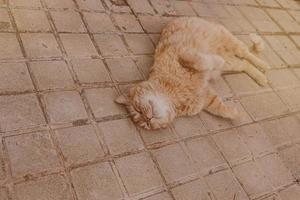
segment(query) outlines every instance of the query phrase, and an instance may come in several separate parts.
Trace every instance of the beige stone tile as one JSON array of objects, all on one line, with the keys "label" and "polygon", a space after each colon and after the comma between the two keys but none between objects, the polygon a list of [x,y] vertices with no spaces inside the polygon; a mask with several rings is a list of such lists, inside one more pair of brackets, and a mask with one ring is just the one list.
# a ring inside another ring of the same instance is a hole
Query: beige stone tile
[{"label": "beige stone tile", "polygon": [[45,94],[43,96],[44,101],[46,105],[46,111],[50,119],[50,122],[55,123],[63,123],[70,122],[78,120],[87,119],[87,114],[85,110],[85,108],[78,92],[74,91],[63,91],[61,92],[53,92]]},{"label": "beige stone tile", "polygon": [[206,135],[207,133],[203,124],[199,116],[191,116],[187,117],[183,117],[177,118],[174,122],[174,126],[175,130],[180,137],[185,138],[186,138],[199,135]]},{"label": "beige stone tile", "polygon": [[225,161],[219,152],[218,153],[217,147],[212,140],[207,137],[203,138],[199,138],[187,141],[186,143],[187,147],[191,154],[192,158],[196,164],[202,175],[203,174],[207,174],[214,170],[215,169],[221,168],[222,169],[227,167],[227,165]]},{"label": "beige stone tile", "polygon": [[0,31],[12,31],[15,29],[12,26],[8,13],[6,9],[0,9]]},{"label": "beige stone tile", "polygon": [[299,169],[300,163],[300,159],[299,155],[300,151],[300,146],[298,145],[294,145],[290,147],[288,147],[284,149],[279,150],[279,156],[285,165],[290,171],[293,175],[294,177],[299,179],[300,177],[300,167]]},{"label": "beige stone tile", "polygon": [[234,198],[242,200],[247,200],[249,199],[246,194],[232,174],[229,170],[225,170],[227,171],[223,171],[207,176],[205,179],[207,180],[208,184],[212,190],[213,194],[218,198],[216,199],[230,199]]},{"label": "beige stone tile", "polygon": [[190,2],[180,1],[172,1],[170,2],[172,6],[176,13],[176,15],[187,16],[194,16],[196,15],[190,4]]},{"label": "beige stone tile", "polygon": [[89,57],[98,56],[98,54],[88,34],[60,34],[61,39],[67,53],[70,57],[76,57],[74,58],[83,57]]},{"label": "beige stone tile", "polygon": [[300,68],[296,68],[294,69],[293,70],[294,74],[297,76],[300,81]]},{"label": "beige stone tile", "polygon": [[292,200],[297,199],[300,195],[300,186],[298,185],[295,185],[291,186],[288,188],[279,192],[279,195],[282,199],[287,200]]},{"label": "beige stone tile", "polygon": [[[141,56],[134,58],[137,65],[144,75],[146,79],[147,77],[148,79],[149,72],[150,74],[150,69],[153,64],[154,60],[153,57],[147,56]],[[300,69],[299,71],[299,80],[300,78]]]},{"label": "beige stone tile", "polygon": [[298,45],[299,48],[300,46],[300,36],[298,35],[295,35],[291,36],[292,40]]},{"label": "beige stone tile", "polygon": [[289,87],[300,86],[300,82],[290,69],[279,69],[281,70],[276,70],[268,71],[267,76],[270,83],[273,88],[278,89],[287,88]]},{"label": "beige stone tile", "polygon": [[172,183],[177,181],[184,180],[189,177],[196,175],[196,171],[191,161],[183,150],[179,143],[175,143],[177,144],[170,145],[153,151],[153,155],[158,164],[161,171],[167,182],[168,183]]},{"label": "beige stone tile", "polygon": [[137,130],[133,123],[128,119],[119,119],[121,120],[116,120],[99,123],[98,125],[102,131],[102,132],[104,136],[105,143],[106,143],[111,154],[114,155],[130,152],[137,151],[143,149],[144,149],[143,143]]},{"label": "beige stone tile", "polygon": [[143,32],[143,30],[141,26],[137,20],[134,15],[128,14],[114,14],[112,15],[115,20],[117,25],[120,29],[121,31],[126,32]]},{"label": "beige stone tile", "polygon": [[52,11],[51,14],[58,32],[86,32],[85,26],[84,25],[78,12],[70,11]]},{"label": "beige stone tile", "polygon": [[0,188],[0,196],[1,200],[9,200],[8,197],[9,199],[8,194],[8,190],[5,188]]},{"label": "beige stone tile", "polygon": [[104,11],[105,10],[101,2],[102,1],[94,0],[76,0],[78,4],[79,8],[86,10]]},{"label": "beige stone tile", "polygon": [[60,51],[56,40],[53,34],[43,33],[22,33],[24,34],[20,34],[27,56],[32,58],[47,57],[57,57],[61,56],[61,51]]},{"label": "beige stone tile", "polygon": [[232,3],[238,5],[257,5],[257,2],[254,0],[246,0],[248,1],[240,0],[231,0]]},{"label": "beige stone tile", "polygon": [[9,3],[10,5],[15,6],[30,7],[41,7],[41,2],[38,0],[25,0],[27,1],[21,0],[10,0]]},{"label": "beige stone tile", "polygon": [[284,30],[284,31],[289,32],[300,32],[300,26],[287,12],[283,10],[273,9],[267,9],[267,11],[273,18]]},{"label": "beige stone tile", "polygon": [[117,179],[108,162],[104,163],[96,164],[87,166],[73,170],[71,172],[72,181],[73,181],[77,196],[78,196],[78,200],[95,200],[100,198],[104,200],[117,200],[122,199],[123,196],[119,185],[118,184]]},{"label": "beige stone tile", "polygon": [[281,36],[271,35],[269,36],[265,36],[266,39],[270,45],[289,66],[299,65],[300,61],[300,52],[297,48],[295,44],[287,37],[285,36]]},{"label": "beige stone tile", "polygon": [[52,175],[44,177],[43,177],[27,182],[20,183],[15,185],[14,188],[16,193],[16,197],[21,200],[39,200],[41,197],[46,200],[55,199],[59,199],[72,200],[71,187],[68,183],[66,183],[65,177],[61,175]]},{"label": "beige stone tile", "polygon": [[233,125],[236,126],[240,126],[246,124],[252,123],[253,121],[250,116],[246,111],[238,99],[236,99],[232,98],[232,99],[225,100],[225,103],[228,105],[237,109],[239,113],[239,117],[235,119],[232,119],[230,120]]},{"label": "beige stone tile", "polygon": [[97,134],[91,125],[84,125],[86,126],[81,126],[62,129],[56,130],[55,133],[58,142],[64,158],[67,165],[72,166],[96,160],[102,158],[104,155],[100,142],[99,142]]},{"label": "beige stone tile", "polygon": [[106,61],[109,68],[112,74],[113,79],[117,81],[118,82],[127,82],[139,80],[142,80],[142,76],[133,60],[129,58],[117,58],[113,59],[107,59]]},{"label": "beige stone tile", "polygon": [[162,188],[162,180],[150,156],[146,153],[140,153],[138,154],[132,155],[120,158],[115,160],[116,165],[119,171],[120,175],[129,194],[131,196],[153,189]]},{"label": "beige stone tile", "polygon": [[223,77],[221,77],[217,79],[211,83],[211,86],[214,88],[218,95],[219,95],[223,97],[227,97],[232,96],[232,91],[231,89],[225,81]]},{"label": "beige stone tile", "polygon": [[257,0],[258,3],[263,6],[270,7],[274,7],[279,8],[280,6],[277,2],[276,0]]},{"label": "beige stone tile", "polygon": [[116,29],[112,21],[109,16],[105,13],[100,13],[84,12],[84,17],[87,23],[88,28],[91,33],[99,33],[112,32],[116,31]]},{"label": "beige stone tile", "polygon": [[129,0],[127,1],[128,3],[135,13],[152,14],[154,14],[154,11],[150,4],[147,0]]},{"label": "beige stone tile", "polygon": [[125,109],[120,105],[116,104],[114,101],[115,98],[117,98],[117,94],[115,90],[112,88],[100,88],[98,89],[89,89],[85,90],[85,92],[88,102],[90,105],[93,113],[96,118],[100,118],[110,116],[121,114],[125,114]]},{"label": "beige stone tile", "polygon": [[247,147],[251,152],[254,156],[258,156],[275,151],[275,150],[269,139],[268,135],[264,132],[263,128],[258,124],[253,124],[249,125],[243,126],[237,129],[238,133],[238,134],[246,144]]},{"label": "beige stone tile", "polygon": [[299,7],[298,2],[297,2],[293,0],[277,0],[277,1],[282,7],[287,8],[295,9],[299,9]]},{"label": "beige stone tile", "polygon": [[146,198],[143,200],[172,200],[172,199],[168,193],[167,192],[162,192],[164,193],[157,194]]},{"label": "beige stone tile", "polygon": [[193,200],[197,200],[200,198],[201,200],[205,200],[214,199],[212,196],[211,192],[208,188],[208,187],[204,182],[200,180],[196,180],[176,187],[171,189],[171,191],[174,196],[176,200],[186,200],[184,199]]},{"label": "beige stone tile", "polygon": [[233,168],[233,171],[235,175],[242,185],[246,192],[250,197],[251,199],[268,194],[268,193],[272,192],[272,187],[269,181],[268,180],[259,169],[256,164],[255,162],[251,161],[238,166],[237,166]]},{"label": "beige stone tile", "polygon": [[253,79],[246,74],[244,73],[239,73],[237,74],[229,74],[224,76],[226,81],[228,82],[230,87],[232,88],[235,93],[241,95],[250,94],[254,94],[258,92],[266,91],[267,90],[272,90],[268,86],[262,87],[257,84]]},{"label": "beige stone tile", "polygon": [[46,15],[44,11],[42,10],[33,10],[17,9],[13,9],[12,12],[18,28],[21,31],[51,31],[51,29]]},{"label": "beige stone tile", "polygon": [[52,8],[75,8],[75,5],[73,1],[71,0],[45,0],[45,4],[46,2],[47,7]]},{"label": "beige stone tile", "polygon": [[154,52],[154,47],[148,35],[146,34],[126,34],[124,37],[131,51],[135,54],[153,54]]},{"label": "beige stone tile", "polygon": [[52,144],[50,136],[48,132],[36,132],[34,133],[14,136],[5,138],[5,143],[8,151],[8,155],[10,160],[12,169],[12,173],[14,177],[18,177],[23,176],[29,174],[33,174],[45,171],[51,169],[56,169],[61,167],[59,161],[54,145]]},{"label": "beige stone tile", "polygon": [[242,104],[254,120],[259,120],[267,118],[284,114],[288,112],[288,108],[287,107],[276,94],[272,92],[268,92],[268,93],[259,94],[251,96],[241,97],[241,102]]},{"label": "beige stone tile", "polygon": [[0,45],[2,48],[0,54],[0,59],[21,58],[23,58],[18,41],[16,37],[16,34],[10,33],[0,33]]},{"label": "beige stone tile", "polygon": [[117,34],[98,34],[94,35],[96,42],[100,49],[102,55],[105,56],[118,56],[127,55],[128,53],[127,49],[122,40]]},{"label": "beige stone tile", "polygon": [[239,8],[251,22],[256,28],[258,31],[263,32],[278,32],[282,31],[280,29],[272,20],[262,9],[253,7],[239,7]]},{"label": "beige stone tile", "polygon": [[293,88],[284,90],[280,90],[278,91],[278,95],[282,98],[283,102],[285,102],[287,104],[291,111],[299,111],[300,109],[300,87],[296,87],[298,88]]},{"label": "beige stone tile", "polygon": [[219,133],[218,133],[212,136],[214,140],[224,155],[231,165],[234,165],[245,160],[250,159],[251,155],[251,153],[247,147],[246,143],[244,142],[235,129],[227,131]]},{"label": "beige stone tile", "polygon": [[19,92],[30,91],[34,90],[34,88],[31,80],[30,75],[27,69],[27,66],[23,63],[1,63],[0,66],[0,72],[1,70],[0,77],[0,91],[1,93],[14,92]]},{"label": "beige stone tile", "polygon": [[138,17],[143,27],[146,31],[148,33],[160,33],[163,27],[165,27],[167,23],[171,21],[174,18],[170,17],[166,17],[152,16],[146,15],[148,16],[140,16]]},{"label": "beige stone tile", "polygon": [[70,73],[68,67],[64,61],[40,61],[38,62],[31,62],[30,65],[31,72],[32,72],[38,86],[39,90],[55,89],[60,88],[73,88],[75,87],[74,82]]},{"label": "beige stone tile", "polygon": [[258,159],[257,162],[259,168],[269,180],[273,187],[276,188],[286,185],[293,182],[293,178],[291,174],[277,155],[278,154],[272,154]]},{"label": "beige stone tile", "polygon": [[85,84],[91,83],[110,82],[111,82],[111,80],[108,72],[105,67],[102,60],[98,59],[76,59],[71,61],[73,66],[73,68],[78,78],[80,83],[87,83]]},{"label": "beige stone tile", "polygon": [[38,100],[36,96],[32,94],[25,94],[27,95],[5,96],[0,96],[0,118],[1,130],[6,131],[37,126],[40,125],[45,124],[45,120],[41,109],[39,105]]},{"label": "beige stone tile", "polygon": [[161,15],[175,15],[176,13],[176,12],[170,3],[170,1],[166,1],[154,0],[150,0],[151,3],[155,10]]},{"label": "beige stone tile", "polygon": [[224,129],[229,128],[233,126],[232,122],[230,120],[215,116],[207,112],[203,111],[200,113],[200,117],[203,122],[203,123],[205,127],[208,131],[215,131]]},{"label": "beige stone tile", "polygon": [[154,146],[154,147],[163,145],[164,144],[168,143],[175,140],[176,138],[176,136],[173,131],[172,131],[168,128],[166,129],[154,130],[149,131],[144,129],[141,129],[141,135],[146,145],[150,146]]}]

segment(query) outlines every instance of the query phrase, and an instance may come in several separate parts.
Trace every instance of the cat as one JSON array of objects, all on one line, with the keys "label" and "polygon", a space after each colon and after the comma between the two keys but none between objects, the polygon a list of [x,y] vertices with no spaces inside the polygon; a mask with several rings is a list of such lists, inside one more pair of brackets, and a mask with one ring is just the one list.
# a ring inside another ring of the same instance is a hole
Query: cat
[{"label": "cat", "polygon": [[[116,99],[117,103],[122,104],[126,106],[134,122],[143,128],[153,130],[167,127],[173,121],[175,117],[196,115],[203,110],[215,115],[225,118],[233,119],[238,118],[239,112],[236,108],[226,105],[211,87],[209,82],[220,76],[221,72],[226,72],[230,71],[239,72],[245,72],[261,85],[265,85],[267,82],[266,76],[261,71],[265,71],[270,68],[267,64],[250,51],[247,46],[228,31],[224,26],[198,18],[178,18],[168,23],[162,31],[160,40],[155,51],[153,67],[151,67],[148,80],[139,83],[130,88]],[[254,46],[258,50],[262,49],[262,42],[254,35],[252,39]],[[239,62],[245,62],[246,60],[249,64],[244,65]]]}]

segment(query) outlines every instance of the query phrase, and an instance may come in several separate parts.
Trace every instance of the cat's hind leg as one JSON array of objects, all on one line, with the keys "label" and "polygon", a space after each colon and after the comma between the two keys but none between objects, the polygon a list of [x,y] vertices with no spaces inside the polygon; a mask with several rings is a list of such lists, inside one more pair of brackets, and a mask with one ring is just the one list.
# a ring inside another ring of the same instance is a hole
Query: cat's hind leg
[{"label": "cat's hind leg", "polygon": [[239,117],[240,115],[239,111],[236,108],[225,104],[222,99],[218,96],[217,95],[213,89],[209,89],[206,99],[204,107],[204,110],[214,115],[219,116],[224,118],[235,119]]}]

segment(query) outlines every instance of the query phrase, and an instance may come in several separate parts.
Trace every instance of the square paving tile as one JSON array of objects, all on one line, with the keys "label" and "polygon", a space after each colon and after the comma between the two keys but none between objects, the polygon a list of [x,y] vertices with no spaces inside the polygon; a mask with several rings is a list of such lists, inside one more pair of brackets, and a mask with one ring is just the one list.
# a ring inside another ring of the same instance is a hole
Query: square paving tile
[{"label": "square paving tile", "polygon": [[10,5],[15,6],[30,7],[41,7],[41,3],[40,0],[25,0],[27,1],[21,0],[10,0],[9,3]]},{"label": "square paving tile", "polygon": [[241,200],[249,200],[249,199],[244,191],[240,185],[231,172],[232,171],[227,170],[226,171],[222,171],[208,176],[206,178],[206,182],[207,180],[208,184],[212,190],[213,194],[218,198],[216,199],[233,199],[235,198]]},{"label": "square paving tile", "polygon": [[140,150],[144,148],[144,146],[139,134],[136,128],[132,122],[128,119],[119,119],[121,120],[116,120],[99,123],[98,125],[102,131],[102,132],[104,136],[105,143],[106,143],[111,154],[114,155],[131,152]]},{"label": "square paving tile", "polygon": [[283,10],[273,9],[267,9],[267,11],[276,21],[284,30],[284,31],[289,32],[300,32],[300,24],[296,23],[298,22],[292,18],[287,12]]},{"label": "square paving tile", "polygon": [[13,176],[16,177],[23,176],[27,174],[42,172],[53,168],[56,169],[61,167],[59,161],[54,145],[52,144],[50,136],[48,132],[36,132],[34,133],[14,136],[5,138],[5,143],[7,147],[8,155],[11,163],[12,171]]},{"label": "square paving tile", "polygon": [[280,6],[277,2],[276,0],[257,0],[257,1],[260,5],[270,7],[274,7],[279,8]]},{"label": "square paving tile", "polygon": [[96,164],[76,169],[71,171],[71,175],[77,195],[79,200],[94,200],[98,199],[109,200],[120,200],[123,196],[114,173],[110,167],[109,163],[105,162],[105,163]]},{"label": "square paving tile", "polygon": [[76,58],[81,57],[87,57],[98,56],[98,54],[90,38],[87,34],[60,34],[60,36],[62,40],[62,42],[68,55],[68,56]]},{"label": "square paving tile", "polygon": [[95,33],[99,33],[112,32],[116,31],[116,29],[109,15],[105,13],[96,13],[84,12],[84,17],[87,23],[88,28],[90,32]]},{"label": "square paving tile", "polygon": [[128,53],[127,49],[121,38],[118,35],[114,34],[98,34],[94,35],[97,45],[98,45],[103,56],[118,56],[127,55]]},{"label": "square paving tile", "polygon": [[87,99],[91,107],[93,113],[96,118],[100,118],[110,116],[121,114],[125,114],[125,109],[120,105],[117,104],[113,101],[117,98],[117,94],[116,91],[112,88],[100,88],[98,89],[88,89],[85,91]]},{"label": "square paving tile", "polygon": [[142,80],[142,76],[133,60],[129,58],[116,58],[114,59],[107,59],[106,61],[109,68],[112,74],[113,79],[118,82],[127,82],[139,80]]},{"label": "square paving tile", "polygon": [[194,16],[196,15],[190,4],[190,2],[178,1],[172,1],[171,3],[177,15],[186,16]]},{"label": "square paving tile", "polygon": [[154,14],[154,11],[152,7],[148,1],[146,0],[129,0],[127,1],[128,3],[135,13],[152,14]]},{"label": "square paving tile", "polygon": [[45,33],[22,33],[21,36],[22,41],[24,45],[25,50],[28,57],[34,58],[43,57],[57,57],[61,56],[61,52],[58,45],[56,40],[53,34]]},{"label": "square paving tile", "polygon": [[5,96],[0,96],[0,122],[2,131],[16,130],[16,129],[32,127],[41,125],[46,123],[41,109],[39,105],[38,100],[36,96],[32,94],[25,94],[27,95]]},{"label": "square paving tile", "polygon": [[18,41],[16,37],[16,34],[12,33],[0,33],[0,45],[2,48],[1,52],[0,53],[0,59],[4,59],[19,58],[23,58],[23,57]]},{"label": "square paving tile", "polygon": [[51,14],[58,32],[86,32],[85,26],[84,25],[78,12],[70,11],[52,11]]},{"label": "square paving tile", "polygon": [[[134,58],[137,65],[144,75],[145,79],[146,77],[147,79],[150,72],[150,68],[153,64],[154,60],[153,61],[153,57],[147,56],[141,56]],[[300,78],[300,69],[299,71],[299,80]]]},{"label": "square paving tile", "polygon": [[298,86],[300,86],[300,82],[294,74],[291,69],[280,69],[278,70],[274,70],[270,71],[267,73],[269,82],[273,88],[277,89],[293,87]]},{"label": "square paving tile", "polygon": [[7,10],[5,9],[0,9],[0,20],[1,18],[0,25],[0,31],[14,31],[14,28],[12,27],[12,23],[11,23],[9,15]]},{"label": "square paving tile", "polygon": [[154,0],[150,0],[151,3],[155,10],[161,15],[175,15],[176,13],[176,12],[170,3],[170,1],[166,1]]},{"label": "square paving tile", "polygon": [[300,195],[300,186],[298,185],[294,185],[284,190],[279,192],[280,197],[285,200],[292,200],[297,199]]},{"label": "square paving tile", "polygon": [[226,168],[227,164],[218,150],[217,147],[211,139],[207,137],[203,138],[199,138],[191,140],[186,142],[187,147],[191,154],[192,158],[196,164],[198,168],[202,174],[207,174],[213,169],[222,168]]},{"label": "square paving tile", "polygon": [[64,177],[60,175],[51,175],[46,177],[38,178],[37,180],[16,184],[14,187],[16,193],[16,197],[20,200],[39,200],[42,198],[41,197],[46,200],[55,199],[59,199],[72,200],[71,188],[70,185],[66,183],[66,181]]},{"label": "square paving tile", "polygon": [[263,10],[259,8],[249,7],[239,7],[240,9],[246,16],[257,29],[258,31],[263,32],[280,32],[281,30]]},{"label": "square paving tile", "polygon": [[141,26],[137,20],[134,15],[126,14],[114,14],[113,17],[115,19],[117,26],[122,30],[120,31],[127,32],[143,32],[143,30]]},{"label": "square paving tile", "polygon": [[1,200],[9,200],[8,197],[9,199],[8,194],[8,190],[5,188],[0,188],[0,196]]},{"label": "square paving tile", "polygon": [[268,180],[258,168],[255,162],[252,161],[247,163],[237,166],[233,168],[233,171],[238,180],[240,181],[248,195],[252,198],[255,198],[269,193],[272,192],[272,187],[269,181]]},{"label": "square paving tile", "polygon": [[288,112],[288,108],[287,107],[276,94],[272,92],[267,92],[269,93],[265,93],[251,96],[243,97],[241,98],[241,102],[245,108],[253,118],[255,120],[260,120],[262,119],[280,115],[284,114]]},{"label": "square paving tile", "polygon": [[168,193],[166,192],[158,194],[145,198],[144,200],[172,200],[172,199]]},{"label": "square paving tile", "polygon": [[278,188],[291,183],[293,182],[293,178],[291,174],[280,159],[276,154],[272,154],[259,159],[258,158],[257,164],[258,162],[258,167],[270,181],[270,182],[274,188]]},{"label": "square paving tile", "polygon": [[45,4],[46,2],[47,7],[52,8],[75,8],[75,5],[73,1],[71,0],[45,0]]},{"label": "square paving tile", "polygon": [[288,147],[279,151],[279,156],[282,161],[283,161],[284,165],[288,168],[295,178],[299,179],[300,177],[300,167],[299,169],[300,163],[300,159],[299,155],[300,151],[300,146],[298,145],[294,145],[290,147]]},{"label": "square paving tile", "polygon": [[199,135],[206,135],[207,133],[203,124],[199,116],[188,116],[190,117],[185,117],[177,118],[174,122],[173,124],[177,133],[180,137],[186,138]]},{"label": "square paving tile", "polygon": [[226,131],[224,132],[218,133],[212,136],[216,143],[217,144],[227,160],[229,161],[229,163],[233,165],[244,160],[250,159],[251,155],[251,153],[248,149],[245,143],[242,139],[237,133],[237,130],[233,129],[233,130]]},{"label": "square paving tile", "polygon": [[207,185],[202,181],[201,180],[197,180],[179,186],[171,189],[171,191],[174,196],[176,200],[186,200],[184,199],[193,200],[198,200],[199,198],[204,200],[208,200],[213,198],[211,191],[209,190]]},{"label": "square paving tile", "polygon": [[39,90],[44,90],[62,88],[71,89],[75,87],[74,82],[70,73],[68,67],[64,61],[39,61],[37,62],[31,62],[30,64],[31,72],[32,72],[38,86]]},{"label": "square paving tile", "polygon": [[203,110],[200,114],[200,117],[203,122],[203,123],[205,127],[208,131],[216,131],[229,128],[233,126],[232,122],[230,120],[226,119],[216,116],[213,115],[204,111]]},{"label": "square paving tile", "polygon": [[294,88],[281,90],[277,92],[280,97],[282,98],[283,102],[285,102],[289,107],[291,111],[299,111],[300,109],[300,87],[296,87],[298,88]]},{"label": "square paving tile", "polygon": [[162,187],[162,180],[150,156],[146,153],[141,153],[132,155],[120,158],[115,161],[121,177],[130,196],[138,194],[144,192]]},{"label": "square paving tile", "polygon": [[148,33],[160,33],[163,27],[165,27],[167,23],[171,21],[174,18],[170,17],[166,17],[152,16],[147,15],[145,16],[140,16],[138,17],[143,27],[146,31]]},{"label": "square paving tile", "polygon": [[78,4],[79,8],[86,10],[104,11],[105,10],[102,3],[100,2],[102,1],[94,0],[76,0]]},{"label": "square paving tile", "polygon": [[56,130],[55,133],[64,158],[68,166],[73,166],[78,164],[85,163],[99,159],[103,157],[104,153],[101,147],[97,134],[91,125],[84,125],[86,126],[81,126],[62,129]]},{"label": "square paving tile", "polygon": [[14,9],[12,10],[18,29],[21,31],[51,31],[51,30],[46,14],[43,10],[32,10],[18,9]]},{"label": "square paving tile", "polygon": [[102,60],[98,59],[77,59],[71,61],[73,66],[73,68],[81,84],[82,83],[94,83],[107,82],[111,82],[111,80],[108,72],[105,67]]},{"label": "square paving tile", "polygon": [[30,91],[34,90],[34,89],[27,67],[24,63],[1,63],[0,66],[1,73],[0,76],[0,91],[1,93],[14,92],[19,92]]},{"label": "square paving tile", "polygon": [[127,42],[130,49],[134,54],[153,54],[154,52],[154,47],[152,43],[152,42],[147,34],[127,34],[124,36],[126,41]]},{"label": "square paving tile", "polygon": [[163,175],[168,183],[172,183],[178,181],[183,180],[196,174],[196,171],[191,161],[183,150],[181,146],[177,143],[178,144],[169,145],[153,151],[153,153],[154,157],[158,164]]},{"label": "square paving tile", "polygon": [[46,111],[49,116],[50,120],[50,122],[55,123],[61,123],[70,122],[87,118],[87,114],[85,108],[78,92],[74,91],[66,91],[62,92],[54,92],[48,93],[44,95],[43,96],[46,106]]},{"label": "square paving tile", "polygon": [[143,139],[147,146],[152,146],[156,147],[165,144],[167,144],[173,141],[177,138],[173,131],[169,128],[165,129],[155,130],[149,131],[144,129],[140,129],[141,135]]}]

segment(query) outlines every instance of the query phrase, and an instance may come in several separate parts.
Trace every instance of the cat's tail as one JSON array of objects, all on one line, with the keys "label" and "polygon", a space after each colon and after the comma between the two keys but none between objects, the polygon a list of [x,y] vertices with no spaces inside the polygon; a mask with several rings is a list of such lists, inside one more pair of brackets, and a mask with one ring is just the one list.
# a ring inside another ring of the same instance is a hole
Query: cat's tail
[{"label": "cat's tail", "polygon": [[250,40],[252,41],[253,45],[251,48],[257,53],[259,53],[263,51],[265,47],[265,44],[263,40],[260,36],[255,33],[252,33],[248,36],[250,36]]}]

